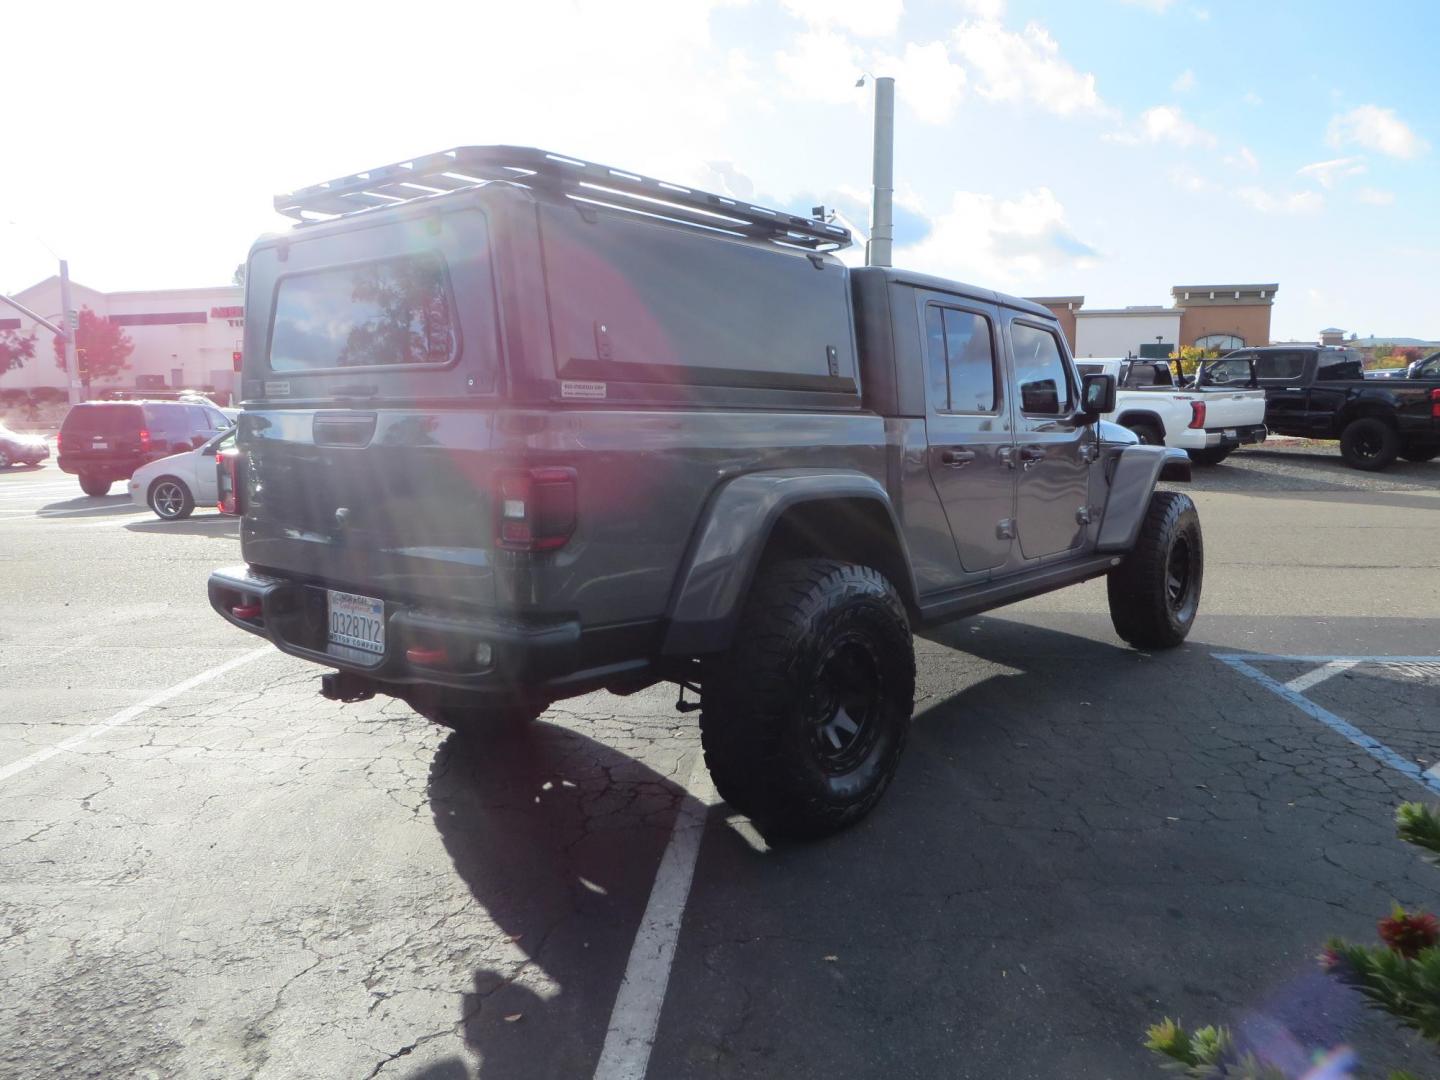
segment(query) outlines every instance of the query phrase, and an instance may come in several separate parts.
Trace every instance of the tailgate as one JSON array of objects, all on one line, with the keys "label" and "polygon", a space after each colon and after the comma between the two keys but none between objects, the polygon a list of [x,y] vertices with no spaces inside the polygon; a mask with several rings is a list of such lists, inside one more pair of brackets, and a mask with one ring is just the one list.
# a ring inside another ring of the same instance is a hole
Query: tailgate
[{"label": "tailgate", "polygon": [[1267,410],[1264,390],[1247,390],[1239,391],[1216,388],[1201,390],[1201,398],[1206,406],[1206,429],[1244,427],[1262,424]]},{"label": "tailgate", "polygon": [[483,412],[337,409],[246,411],[240,421],[239,443],[246,456],[242,553],[248,563],[325,585],[380,598],[432,602],[438,607],[494,605],[491,504],[493,413]]}]

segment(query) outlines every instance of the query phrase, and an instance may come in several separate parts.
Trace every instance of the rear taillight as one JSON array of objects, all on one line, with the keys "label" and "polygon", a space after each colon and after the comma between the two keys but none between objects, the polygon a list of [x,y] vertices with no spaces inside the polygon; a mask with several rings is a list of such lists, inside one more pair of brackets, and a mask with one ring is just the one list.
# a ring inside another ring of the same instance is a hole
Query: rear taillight
[{"label": "rear taillight", "polygon": [[56,439],[56,448],[57,454],[63,449],[63,435],[57,432]]},{"label": "rear taillight", "polygon": [[494,504],[496,544],[503,549],[517,551],[549,551],[562,547],[573,534],[577,519],[577,484],[575,470],[567,468],[544,467],[500,471],[496,474]]},{"label": "rear taillight", "polygon": [[1206,404],[1202,401],[1191,401],[1192,417],[1188,427],[1192,429],[1203,429],[1205,425],[1206,413]]},{"label": "rear taillight", "polygon": [[141,428],[139,432],[140,448],[143,451],[149,451],[151,443],[151,435],[148,429]]},{"label": "rear taillight", "polygon": [[1432,389],[1430,393],[1432,418],[1440,419],[1440,389]]},{"label": "rear taillight", "polygon": [[218,494],[217,509],[223,514],[239,516],[243,511],[240,495],[239,472],[239,453],[232,449],[221,453],[217,460],[217,482]]}]

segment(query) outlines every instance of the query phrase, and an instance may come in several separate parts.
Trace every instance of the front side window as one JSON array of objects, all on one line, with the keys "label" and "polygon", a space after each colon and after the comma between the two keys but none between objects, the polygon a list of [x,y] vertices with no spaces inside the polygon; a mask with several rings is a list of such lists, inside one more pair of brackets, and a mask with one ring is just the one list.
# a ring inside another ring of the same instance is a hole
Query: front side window
[{"label": "front side window", "polygon": [[1306,355],[1303,351],[1261,352],[1256,359],[1256,376],[1260,379],[1288,380],[1299,378],[1304,372]]},{"label": "front side window", "polygon": [[1063,415],[1071,410],[1070,387],[1062,354],[1054,333],[1020,323],[1012,323],[1011,336],[1015,365],[1015,374],[1020,393],[1022,411],[1028,414],[1045,415]]},{"label": "front side window", "polygon": [[279,279],[270,347],[270,367],[275,372],[449,362],[456,346],[448,283],[439,257],[432,255],[414,255],[290,275]]}]

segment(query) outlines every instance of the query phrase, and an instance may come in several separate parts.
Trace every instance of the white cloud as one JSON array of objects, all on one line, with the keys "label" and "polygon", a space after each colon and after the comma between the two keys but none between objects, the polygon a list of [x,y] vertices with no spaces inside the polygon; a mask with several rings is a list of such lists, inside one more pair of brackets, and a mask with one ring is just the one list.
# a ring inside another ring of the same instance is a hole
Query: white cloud
[{"label": "white cloud", "polygon": [[883,73],[893,71],[902,75],[896,82],[896,92],[900,100],[914,111],[918,118],[927,123],[940,124],[948,122],[965,93],[968,77],[965,69],[953,61],[945,43],[937,41],[926,44],[908,43],[901,58],[886,57],[876,60],[875,69]]},{"label": "white cloud", "polygon": [[896,32],[903,9],[903,0],[783,0],[783,6],[793,15],[799,18],[812,28],[824,30],[836,29],[861,37],[879,37],[892,35]]},{"label": "white cloud", "polygon": [[1007,284],[1034,281],[1060,270],[1082,270],[1095,264],[1098,252],[1075,236],[1066,221],[1064,208],[1049,187],[1039,187],[1007,200],[973,192],[955,192],[949,209],[932,220],[932,229],[923,241],[897,252],[897,263],[915,269],[961,279]]},{"label": "white cloud", "polygon": [[990,101],[1033,104],[1058,115],[1107,111],[1097,91],[1094,74],[1079,72],[1061,56],[1058,44],[1044,27],[1032,20],[1019,32],[1008,31],[992,19],[964,22],[953,33],[954,52],[968,65],[977,95]]},{"label": "white cloud", "polygon": [[1170,176],[1172,184],[1182,190],[1192,193],[1201,193],[1212,190],[1216,187],[1215,183],[1195,170],[1180,166],[1171,169]]},{"label": "white cloud", "polygon": [[775,66],[795,96],[833,105],[864,102],[854,85],[856,77],[865,67],[861,52],[847,36],[830,31],[812,31],[801,34],[794,40],[791,51],[775,54]]},{"label": "white cloud", "polygon": [[1257,186],[1248,186],[1236,190],[1235,194],[1241,202],[1259,212],[1269,214],[1309,214],[1318,212],[1324,205],[1324,197],[1321,193],[1313,191],[1275,193]]},{"label": "white cloud", "polygon": [[1327,141],[1332,147],[1341,148],[1354,144],[1402,159],[1412,159],[1427,149],[1427,143],[1419,136],[1391,109],[1370,105],[1362,105],[1333,117],[1327,129]]},{"label": "white cloud", "polygon": [[1174,79],[1171,85],[1172,92],[1180,93],[1184,93],[1194,89],[1196,82],[1196,77],[1192,69],[1187,69]]},{"label": "white cloud", "polygon": [[1141,143],[1170,143],[1183,147],[1199,146],[1213,148],[1219,142],[1214,134],[1201,128],[1186,118],[1177,106],[1156,106],[1144,111],[1132,129],[1108,134],[1103,137],[1108,141],[1125,145],[1137,145]]},{"label": "white cloud", "polygon": [[1363,157],[1354,156],[1321,161],[1306,165],[1297,170],[1297,175],[1311,179],[1326,189],[1332,189],[1338,181],[1346,177],[1363,174],[1368,170]]},{"label": "white cloud", "polygon": [[1006,0],[958,0],[958,6],[965,13],[975,18],[997,20],[1004,15],[1006,7]]},{"label": "white cloud", "polygon": [[1200,7],[1196,7],[1191,10],[1191,15],[1196,21],[1203,22],[1208,22],[1211,17],[1211,13],[1208,8]]},{"label": "white cloud", "polygon": [[1246,104],[1252,107],[1257,107],[1263,104],[1263,98],[1253,91],[1248,91],[1242,96],[1242,101]]},{"label": "white cloud", "polygon": [[1356,193],[1357,200],[1362,203],[1374,206],[1388,206],[1395,203],[1395,192],[1369,187],[1359,189]]},{"label": "white cloud", "polygon": [[1224,164],[1232,168],[1248,172],[1257,172],[1259,168],[1258,159],[1248,146],[1241,145],[1234,154],[1227,155],[1222,159]]},{"label": "white cloud", "polygon": [[1132,6],[1141,7],[1158,14],[1165,13],[1173,4],[1175,0],[1122,0],[1122,2]]}]

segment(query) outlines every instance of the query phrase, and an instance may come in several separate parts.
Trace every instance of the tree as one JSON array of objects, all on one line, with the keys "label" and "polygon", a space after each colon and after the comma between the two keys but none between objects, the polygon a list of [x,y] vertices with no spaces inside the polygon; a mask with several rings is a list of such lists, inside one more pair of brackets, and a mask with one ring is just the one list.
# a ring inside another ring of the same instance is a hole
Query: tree
[{"label": "tree", "polygon": [[25,361],[33,359],[35,354],[36,340],[33,332],[27,336],[21,336],[17,331],[2,331],[0,335],[0,374],[23,367]]},{"label": "tree", "polygon": [[[76,347],[81,381],[88,385],[92,380],[112,377],[129,366],[128,360],[134,348],[133,342],[120,326],[97,314],[85,306],[79,312]],[[66,371],[64,339],[57,335],[54,339],[54,349],[57,364]]]},{"label": "tree", "polygon": [[232,284],[243,287],[246,282],[247,264],[242,262],[238,264],[232,276]]}]

